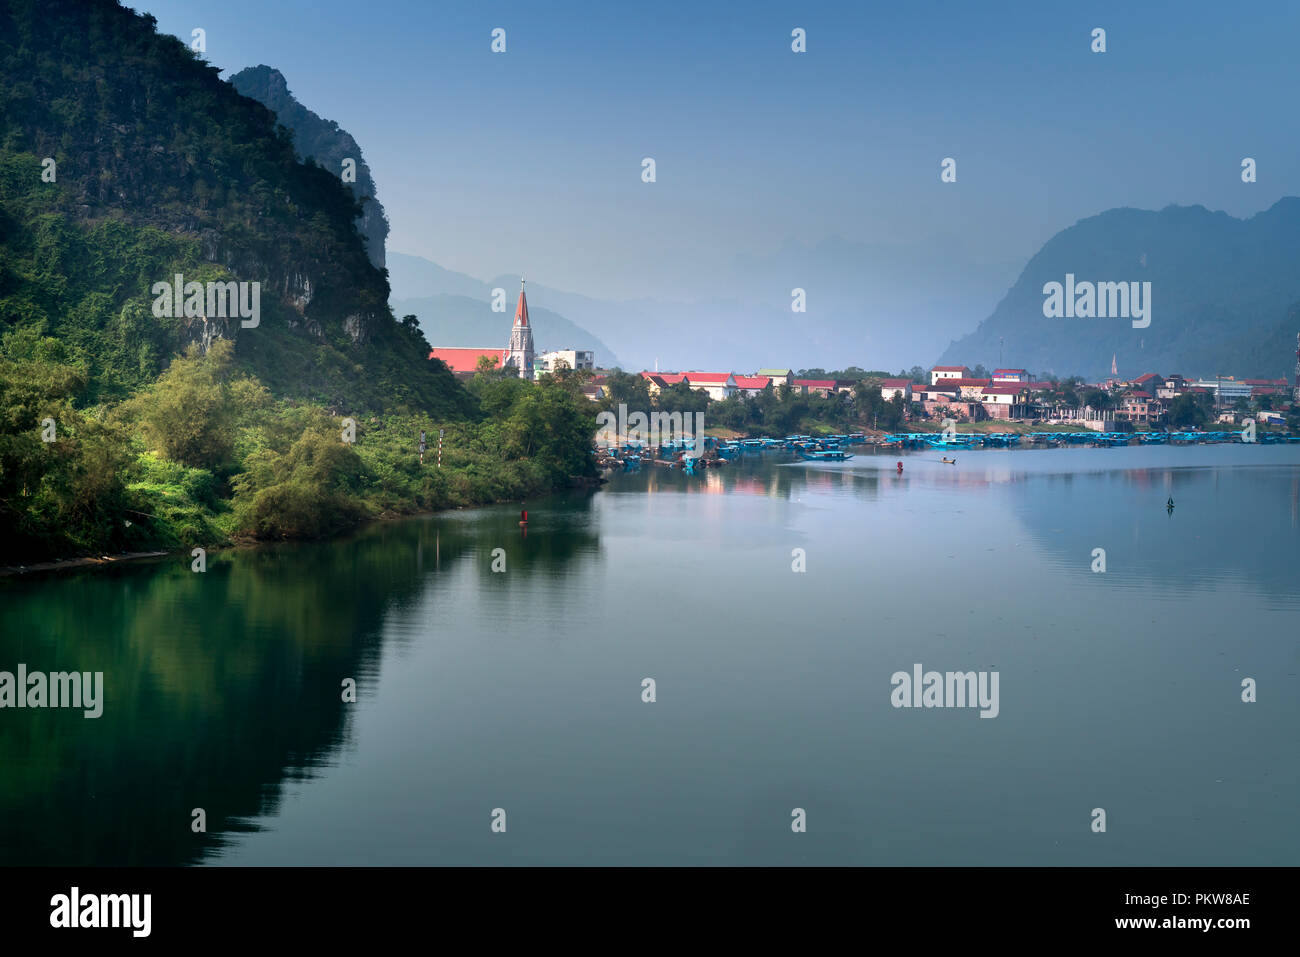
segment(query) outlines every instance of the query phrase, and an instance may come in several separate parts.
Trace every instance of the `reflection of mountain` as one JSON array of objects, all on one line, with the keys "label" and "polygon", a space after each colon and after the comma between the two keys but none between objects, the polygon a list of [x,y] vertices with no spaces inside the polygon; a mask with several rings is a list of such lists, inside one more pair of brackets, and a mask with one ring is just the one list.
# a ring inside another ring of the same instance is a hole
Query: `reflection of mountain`
[{"label": "reflection of mountain", "polygon": [[[190,573],[188,560],[4,582],[0,668],[12,671],[20,661],[33,671],[79,670],[104,672],[104,714],[89,721],[80,712],[43,710],[4,711],[0,731],[0,865],[163,865],[200,862],[221,852],[227,833],[251,829],[250,819],[278,812],[282,781],[309,776],[331,760],[350,735],[341,682],[354,677],[361,700],[374,690],[386,620],[393,609],[437,585],[439,574],[504,542],[512,559],[510,575],[552,574],[599,547],[584,517],[590,498],[575,495],[537,518],[537,531],[522,539],[514,510],[500,509],[370,526],[353,539],[324,545],[278,547],[210,555],[206,574]],[[201,806],[207,814],[207,834],[191,832],[191,811]]]}]

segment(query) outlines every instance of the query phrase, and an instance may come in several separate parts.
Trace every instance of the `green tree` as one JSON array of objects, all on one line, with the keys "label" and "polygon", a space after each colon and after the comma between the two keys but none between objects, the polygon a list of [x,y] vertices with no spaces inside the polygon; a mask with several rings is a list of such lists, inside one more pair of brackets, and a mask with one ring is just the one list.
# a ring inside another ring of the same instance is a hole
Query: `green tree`
[{"label": "green tree", "polygon": [[1169,406],[1168,417],[1170,425],[1176,428],[1183,428],[1200,427],[1207,423],[1210,417],[1210,409],[1206,407],[1209,404],[1194,393],[1183,393],[1173,398]]},{"label": "green tree", "polygon": [[215,468],[229,464],[233,456],[235,440],[234,411],[228,382],[233,354],[233,342],[218,339],[204,356],[196,345],[191,346],[185,356],[176,358],[157,382],[129,403],[127,411],[138,414],[148,444],[169,459],[192,467]]}]

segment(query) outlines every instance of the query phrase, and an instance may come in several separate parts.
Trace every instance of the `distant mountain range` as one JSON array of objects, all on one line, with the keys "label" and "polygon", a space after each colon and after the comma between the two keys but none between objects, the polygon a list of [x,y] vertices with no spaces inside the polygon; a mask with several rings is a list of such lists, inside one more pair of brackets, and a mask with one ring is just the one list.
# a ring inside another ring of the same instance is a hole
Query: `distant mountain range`
[{"label": "distant mountain range", "polygon": [[377,268],[385,267],[385,243],[389,228],[385,212],[377,197],[377,187],[355,139],[334,121],[324,119],[301,104],[289,91],[285,77],[277,69],[264,65],[243,69],[228,80],[240,94],[256,100],[276,114],[277,120],[292,132],[295,153],[303,160],[312,160],[336,176],[342,175],[344,161],[351,159],[354,164],[355,180],[344,183],[362,205],[362,213],[358,220],[358,228],[363,238],[368,256]]},{"label": "distant mountain range", "polygon": [[[529,282],[530,306],[538,316],[538,347],[594,348],[601,365],[623,360],[632,369],[751,371],[759,367],[898,368],[931,363],[1025,367],[1034,372],[1099,378],[1109,373],[1113,356],[1121,374],[1178,373],[1196,376],[1291,377],[1300,320],[1300,198],[1287,198],[1247,220],[1195,206],[1149,211],[1114,208],[1059,232],[1019,271],[1005,262],[981,262],[948,243],[913,246],[861,245],[835,237],[813,246],[790,243],[769,257],[739,257],[718,284],[735,295],[681,302],[653,299],[601,300]],[[447,345],[494,344],[508,335],[509,316],[490,312],[491,287],[504,287],[512,302],[519,277],[509,274],[484,282],[418,258],[391,254],[390,274],[395,312],[418,314],[430,342]],[[1151,323],[1141,329],[1125,318],[1045,318],[1045,283],[1067,283],[1067,275],[1078,283],[1151,283]],[[807,312],[791,312],[791,290],[805,290]]]},{"label": "distant mountain range", "polygon": [[[952,343],[941,357],[941,363],[992,366],[999,360],[999,336],[1003,365],[1097,378],[1109,373],[1113,355],[1122,376],[1151,372],[1208,376],[1228,373],[1240,377],[1290,377],[1294,370],[1296,334],[1300,329],[1300,268],[1300,198],[1287,197],[1247,220],[1199,207],[1170,206],[1159,211],[1115,209],[1081,221],[1057,234],[1031,259],[1005,297],[975,331]],[[1151,295],[1150,325],[1139,329],[1123,318],[1045,318],[1043,285],[1052,282],[1065,283],[1068,273],[1078,282],[1150,282]]]},{"label": "distant mountain range", "polygon": [[[423,258],[392,252],[387,256],[391,292],[390,303],[396,316],[415,314],[426,337],[433,346],[474,347],[505,346],[509,338],[519,289],[520,277],[507,275],[484,281],[445,269]],[[568,301],[568,295],[531,282],[527,284],[530,320],[533,326],[535,346],[538,352],[559,349],[589,349],[594,351],[597,364],[604,367],[620,365],[619,359],[603,340],[548,306],[559,300]],[[492,291],[495,287],[505,291],[505,312],[492,312]]]},{"label": "distant mountain range", "polygon": [[[737,259],[716,285],[729,294],[683,302],[662,299],[602,300],[528,281],[530,310],[546,310],[557,340],[569,340],[562,347],[595,348],[599,364],[616,355],[631,368],[750,370],[762,367],[904,366],[936,353],[948,339],[971,327],[996,299],[1014,273],[1014,264],[977,262],[943,246],[865,246],[834,237],[812,247],[791,243],[769,257]],[[427,260],[393,252],[388,255],[394,314],[416,313],[430,342],[447,345],[479,345],[505,339],[510,318],[489,312],[490,289],[503,286],[513,299],[519,276],[505,275],[484,281],[446,269]],[[795,314],[791,307],[793,288],[805,289],[807,312]],[[550,346],[551,331],[538,322],[538,348]]]}]

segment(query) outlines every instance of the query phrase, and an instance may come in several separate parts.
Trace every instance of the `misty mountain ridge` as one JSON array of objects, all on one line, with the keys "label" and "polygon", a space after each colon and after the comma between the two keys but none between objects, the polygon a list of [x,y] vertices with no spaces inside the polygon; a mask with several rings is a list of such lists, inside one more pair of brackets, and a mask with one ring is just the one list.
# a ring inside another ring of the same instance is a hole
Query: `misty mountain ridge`
[{"label": "misty mountain ridge", "polygon": [[[1001,302],[974,332],[953,342],[940,358],[943,363],[990,366],[998,361],[1000,336],[1004,365],[1096,378],[1109,374],[1113,355],[1122,376],[1150,371],[1198,376],[1289,377],[1295,366],[1296,304],[1300,302],[1300,275],[1294,267],[1300,248],[1300,198],[1288,197],[1246,220],[1200,206],[1169,206],[1157,212],[1120,207],[1083,220],[1053,236],[1029,262]],[[1046,318],[1043,311],[1045,283],[1064,283],[1068,273],[1076,282],[1151,282],[1150,325],[1140,329],[1124,318]]]},{"label": "misty mountain ridge", "polygon": [[[862,245],[834,235],[813,246],[791,241],[767,257],[737,257],[716,284],[721,294],[692,300],[653,298],[603,300],[529,281],[530,302],[544,305],[630,363],[629,368],[750,370],[775,366],[802,367],[848,365],[904,366],[935,354],[946,342],[970,327],[996,302],[1017,268],[1012,264],[978,263],[951,241],[906,245]],[[389,272],[395,311],[404,313],[408,299],[444,295],[488,298],[491,287],[517,288],[518,275],[502,275],[484,282],[419,258],[390,253]],[[808,303],[807,313],[793,313],[791,289],[804,288]],[[417,311],[433,342],[433,329]]]}]

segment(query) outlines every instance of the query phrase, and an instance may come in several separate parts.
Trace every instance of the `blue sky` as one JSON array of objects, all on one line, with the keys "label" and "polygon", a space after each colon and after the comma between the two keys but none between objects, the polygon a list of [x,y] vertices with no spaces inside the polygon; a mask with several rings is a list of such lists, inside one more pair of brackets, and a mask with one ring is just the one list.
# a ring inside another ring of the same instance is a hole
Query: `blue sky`
[{"label": "blue sky", "polygon": [[[157,16],[160,30],[187,39],[195,26],[207,30],[207,60],[229,74],[261,62],[280,69],[300,102],[351,132],[361,145],[392,223],[389,247],[483,278],[518,270],[548,285],[606,297],[727,295],[718,278],[737,255],[770,255],[788,241],[814,244],[832,234],[863,243],[937,244],[945,238],[972,258],[1021,263],[1061,228],[1108,208],[1200,204],[1245,217],[1300,189],[1295,104],[1300,4],[1145,3],[621,3],[458,3],[336,0],[137,0],[133,8]],[[1259,182],[1242,184],[1239,163],[1247,155],[1258,160]],[[958,183],[941,184],[938,164],[949,155],[957,160]],[[792,28],[807,29],[808,53],[790,52]],[[1107,29],[1107,53],[1090,52],[1092,28]],[[495,26],[508,31],[505,55],[488,49]],[[641,159],[656,159],[658,182],[641,183]]]}]

